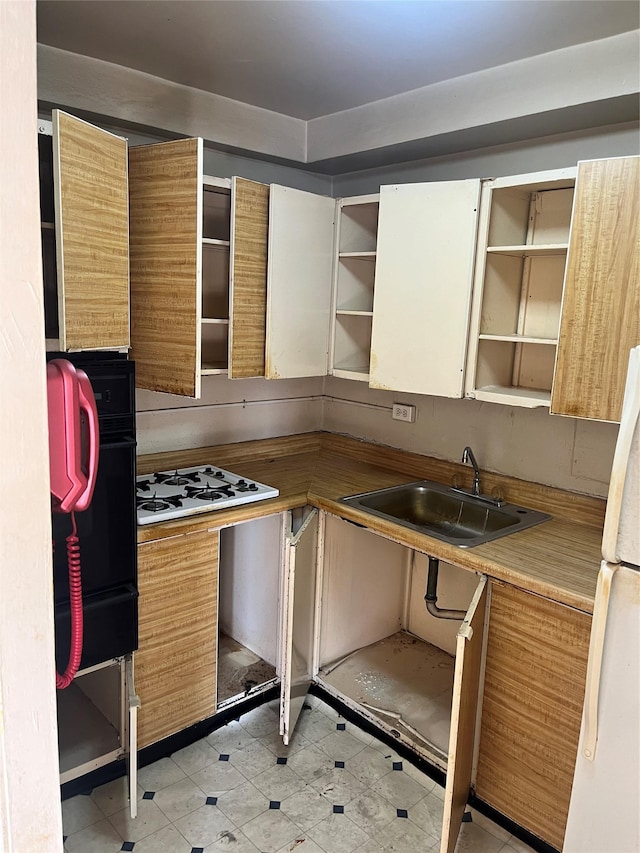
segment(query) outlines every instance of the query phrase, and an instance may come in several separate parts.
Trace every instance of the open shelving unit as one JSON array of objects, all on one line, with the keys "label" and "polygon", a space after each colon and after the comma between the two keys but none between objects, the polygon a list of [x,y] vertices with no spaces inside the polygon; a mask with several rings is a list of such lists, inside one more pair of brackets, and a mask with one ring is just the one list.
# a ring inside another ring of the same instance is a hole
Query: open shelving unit
[{"label": "open shelving unit", "polygon": [[201,375],[225,374],[228,370],[229,322],[229,280],[231,213],[231,181],[227,179],[203,176],[202,231],[202,264]]},{"label": "open shelving unit", "polygon": [[549,406],[559,331],[563,286],[575,181],[575,168],[555,172],[486,181],[482,190],[478,249],[467,376],[467,395],[480,400],[530,407]]},{"label": "open shelving unit", "polygon": [[369,374],[375,274],[379,195],[373,195],[341,199],[337,202],[336,253],[334,268],[334,291],[331,374],[335,376],[368,382]]}]

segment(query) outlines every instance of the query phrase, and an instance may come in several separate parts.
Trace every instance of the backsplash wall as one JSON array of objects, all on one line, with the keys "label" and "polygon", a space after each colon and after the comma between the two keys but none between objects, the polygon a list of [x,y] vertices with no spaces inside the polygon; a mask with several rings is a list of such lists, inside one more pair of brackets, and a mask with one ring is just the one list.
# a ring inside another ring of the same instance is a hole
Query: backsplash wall
[{"label": "backsplash wall", "polygon": [[[143,454],[289,435],[322,429],[452,461],[459,461],[465,444],[472,445],[480,468],[577,492],[606,497],[618,425],[549,415],[547,409],[527,409],[469,400],[457,400],[372,390],[362,383],[328,377],[294,380],[229,380],[223,377],[203,377],[201,401],[166,394],[137,390],[138,454]],[[416,423],[410,424],[391,419],[392,402],[410,403],[416,406]]]},{"label": "backsplash wall", "polygon": [[[465,399],[461,400],[372,390],[366,384],[328,377],[324,386],[323,429],[451,461],[459,461],[466,444],[472,447],[480,468],[568,490],[606,497],[618,425],[550,415],[547,409],[527,409]],[[416,420],[413,424],[392,420],[391,413],[393,401],[416,405]]]}]

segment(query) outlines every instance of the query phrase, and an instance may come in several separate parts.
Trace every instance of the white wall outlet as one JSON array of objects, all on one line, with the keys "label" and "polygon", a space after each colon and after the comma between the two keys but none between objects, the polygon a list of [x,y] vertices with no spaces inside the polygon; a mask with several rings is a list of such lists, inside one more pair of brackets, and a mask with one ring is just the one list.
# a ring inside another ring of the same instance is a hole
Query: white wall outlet
[{"label": "white wall outlet", "polygon": [[414,423],[416,418],[416,407],[413,405],[398,403],[394,402],[392,406],[392,417],[393,419],[411,423]]}]

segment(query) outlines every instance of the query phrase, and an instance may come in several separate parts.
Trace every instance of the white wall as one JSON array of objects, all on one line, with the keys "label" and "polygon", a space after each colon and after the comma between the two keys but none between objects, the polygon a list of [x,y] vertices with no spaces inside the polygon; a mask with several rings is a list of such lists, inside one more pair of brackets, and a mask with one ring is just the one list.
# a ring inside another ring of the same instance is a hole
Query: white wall
[{"label": "white wall", "polygon": [[36,21],[34,0],[0,2],[0,106],[3,118],[0,127],[2,159],[0,166],[0,308],[1,312],[0,351],[0,426],[2,509],[0,516],[0,849],[5,853],[55,853],[62,850],[62,841],[55,706],[55,675],[53,635],[53,586],[45,382],[45,366],[36,121]]},{"label": "white wall", "polygon": [[[535,482],[584,493],[606,496],[615,441],[618,429],[617,425],[549,415],[547,409],[527,409],[471,400],[460,400],[371,390],[364,384],[330,377],[326,379],[323,428],[446,460],[459,461],[464,447],[470,444],[481,468]],[[415,404],[417,420],[413,424],[392,420],[391,409],[393,401]]]}]

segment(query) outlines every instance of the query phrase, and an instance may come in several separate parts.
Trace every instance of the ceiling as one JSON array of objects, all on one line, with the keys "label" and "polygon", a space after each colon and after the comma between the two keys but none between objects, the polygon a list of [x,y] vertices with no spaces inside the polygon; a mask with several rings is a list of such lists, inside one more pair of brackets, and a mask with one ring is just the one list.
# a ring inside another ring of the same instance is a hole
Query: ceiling
[{"label": "ceiling", "polygon": [[536,55],[634,30],[639,27],[640,3],[631,0],[160,0],[37,0],[38,42],[75,53],[86,55],[272,111],[305,120],[325,116],[442,81]]}]

